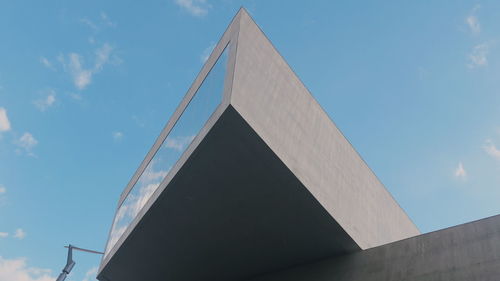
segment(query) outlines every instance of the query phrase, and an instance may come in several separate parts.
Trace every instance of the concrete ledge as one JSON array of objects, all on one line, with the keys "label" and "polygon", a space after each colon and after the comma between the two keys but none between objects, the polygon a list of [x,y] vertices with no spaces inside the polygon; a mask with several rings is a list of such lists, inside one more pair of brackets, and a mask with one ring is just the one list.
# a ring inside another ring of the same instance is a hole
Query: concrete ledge
[{"label": "concrete ledge", "polygon": [[500,215],[429,233],[337,258],[331,259],[254,279],[251,281],[272,281],[276,280],[285,281],[363,281],[367,280],[376,281],[410,281],[423,280],[427,281],[442,280],[465,281],[500,281]]}]

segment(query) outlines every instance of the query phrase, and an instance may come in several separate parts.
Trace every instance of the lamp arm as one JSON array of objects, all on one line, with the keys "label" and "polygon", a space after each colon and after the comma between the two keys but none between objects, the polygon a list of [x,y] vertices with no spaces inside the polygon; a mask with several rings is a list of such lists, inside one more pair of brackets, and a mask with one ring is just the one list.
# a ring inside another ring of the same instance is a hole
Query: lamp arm
[{"label": "lamp arm", "polygon": [[73,249],[92,253],[99,254],[103,254],[103,253],[95,251],[79,248],[69,244],[69,245],[64,247],[68,248],[67,262],[65,266],[62,270],[62,271],[56,280],[57,281],[64,281],[75,265],[76,264],[73,260],[72,257]]},{"label": "lamp arm", "polygon": [[67,263],[66,264],[62,271],[56,280],[57,281],[64,281],[69,273],[70,273],[72,269],[76,263],[74,262],[72,258],[72,254],[73,246],[70,244],[68,247]]}]

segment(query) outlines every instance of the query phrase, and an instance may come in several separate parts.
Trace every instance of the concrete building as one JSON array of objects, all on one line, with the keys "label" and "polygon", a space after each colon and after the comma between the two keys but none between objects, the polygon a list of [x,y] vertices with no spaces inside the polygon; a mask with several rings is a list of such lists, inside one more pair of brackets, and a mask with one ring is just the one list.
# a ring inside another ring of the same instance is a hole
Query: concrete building
[{"label": "concrete building", "polygon": [[242,8],[230,24],[175,112],[121,195],[98,276],[101,281],[173,280],[177,281],[214,280],[222,281],[263,280],[500,280],[500,216],[422,235],[410,219],[342,134],[246,12]]}]

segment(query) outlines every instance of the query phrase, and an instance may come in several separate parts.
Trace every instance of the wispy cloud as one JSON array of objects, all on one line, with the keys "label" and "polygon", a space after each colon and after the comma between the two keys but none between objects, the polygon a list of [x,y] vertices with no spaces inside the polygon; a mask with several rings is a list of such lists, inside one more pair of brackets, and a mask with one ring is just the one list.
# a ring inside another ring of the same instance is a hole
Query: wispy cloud
[{"label": "wispy cloud", "polygon": [[175,0],[175,3],[179,6],[184,9],[192,15],[195,16],[199,17],[204,16],[208,13],[208,9],[212,6],[208,4],[206,0]]},{"label": "wispy cloud", "polygon": [[6,109],[2,107],[0,107],[0,132],[2,132],[9,131],[11,128],[10,122],[8,118]]},{"label": "wispy cloud", "polygon": [[33,267],[28,267],[26,262],[27,260],[26,258],[6,259],[0,256],[0,280],[23,281],[54,281],[56,278],[51,276],[51,270]]},{"label": "wispy cloud", "polygon": [[189,136],[181,137],[183,136],[175,137],[170,137],[169,135],[165,141],[165,145],[167,148],[171,148],[175,150],[181,151],[193,140],[194,136]]},{"label": "wispy cloud", "polygon": [[148,201],[160,184],[163,179],[167,175],[169,170],[159,170],[155,168],[158,162],[152,160],[139,179],[137,183],[137,187],[135,187],[133,192],[130,193],[119,209],[111,232],[108,247],[113,247],[114,245],[125,231],[128,226],[121,221],[126,218],[126,220],[135,218],[140,211]]},{"label": "wispy cloud", "polygon": [[159,182],[168,174],[168,170],[159,170],[155,169],[156,163],[157,162],[153,162],[152,164],[147,167],[143,173],[140,178],[140,181],[141,185],[148,185],[157,181],[159,185]]},{"label": "wispy cloud", "polygon": [[454,175],[455,177],[460,179],[465,180],[467,176],[467,173],[463,166],[462,162],[459,162],[457,168],[455,170]]},{"label": "wispy cloud", "polygon": [[81,21],[80,22],[89,27],[95,31],[99,30],[99,27],[94,22],[87,18],[83,18],[79,20]]},{"label": "wispy cloud", "polygon": [[90,269],[86,272],[84,279],[81,281],[87,281],[96,280],[97,270],[98,272],[98,267],[94,267]]},{"label": "wispy cloud", "polygon": [[116,27],[116,23],[112,21],[108,15],[108,14],[103,11],[101,11],[98,19],[92,20],[87,17],[80,19],[80,22],[94,31],[97,32],[106,27]]},{"label": "wispy cloud", "polygon": [[42,112],[46,110],[54,104],[56,100],[56,93],[53,89],[49,89],[46,93],[44,98],[43,98],[36,100],[33,102],[36,107]]},{"label": "wispy cloud", "polygon": [[16,230],[14,234],[14,238],[16,238],[20,240],[24,239],[26,237],[26,233],[23,229],[20,228],[16,229]]},{"label": "wispy cloud", "polygon": [[76,87],[80,90],[84,89],[91,83],[92,75],[93,75],[92,71],[88,69],[84,69],[83,64],[83,60],[82,56],[76,53],[70,53],[68,56],[68,62],[67,67],[69,71],[73,78],[73,82]]},{"label": "wispy cloud", "polygon": [[9,236],[9,233],[5,232],[0,232],[0,238],[5,238]]},{"label": "wispy cloud", "polygon": [[7,197],[3,196],[7,191],[7,189],[2,185],[0,185],[0,206],[2,206],[5,202],[6,198]]},{"label": "wispy cloud", "polygon": [[97,49],[95,52],[96,59],[93,71],[95,73],[101,70],[102,70],[103,66],[109,62],[111,53],[113,51],[113,47],[111,47],[108,43],[104,43],[102,47]]},{"label": "wispy cloud", "polygon": [[101,19],[104,25],[111,27],[116,27],[116,23],[112,21],[111,20],[107,14],[105,12],[101,11],[100,16]]},{"label": "wispy cloud", "polygon": [[32,153],[32,149],[38,144],[38,141],[34,138],[32,134],[28,132],[25,132],[16,142],[18,146],[24,149],[27,154],[31,156],[36,156]]},{"label": "wispy cloud", "polygon": [[[60,55],[58,59],[63,66],[66,71],[69,72],[72,77],[73,82],[76,88],[80,90],[84,90],[92,81],[92,77],[103,69],[104,65],[110,63],[112,52],[115,49],[107,43],[104,43],[101,47],[95,50],[95,61],[92,67],[85,67],[85,64],[83,56],[77,53],[70,53],[66,56]],[[115,64],[119,64],[122,61],[116,56],[113,61]]]},{"label": "wispy cloud", "polygon": [[112,136],[115,141],[119,141],[123,138],[124,134],[122,132],[116,131],[112,133]]},{"label": "wispy cloud", "polygon": [[474,68],[488,65],[488,56],[490,47],[488,43],[484,43],[474,46],[468,58],[470,62],[466,65],[470,68]]},{"label": "wispy cloud", "polygon": [[132,117],[131,117],[134,121],[139,127],[145,127],[145,123],[141,120],[136,115],[132,115]]},{"label": "wispy cloud", "polygon": [[40,56],[40,63],[46,67],[47,68],[52,69],[50,70],[55,70],[55,68],[50,60],[42,56],[41,58]]},{"label": "wispy cloud", "polygon": [[466,18],[465,21],[467,24],[470,30],[473,34],[479,34],[481,30],[480,22],[479,21],[477,17],[477,13],[480,8],[480,5],[476,5],[469,14]]},{"label": "wispy cloud", "polygon": [[487,139],[485,142],[485,145],[484,143],[483,148],[487,154],[498,160],[500,160],[500,149],[496,147],[496,146],[491,139]]},{"label": "wispy cloud", "polygon": [[210,55],[215,47],[215,43],[213,41],[208,47],[204,49],[204,50],[200,56],[200,61],[203,63],[205,63],[208,59]]}]

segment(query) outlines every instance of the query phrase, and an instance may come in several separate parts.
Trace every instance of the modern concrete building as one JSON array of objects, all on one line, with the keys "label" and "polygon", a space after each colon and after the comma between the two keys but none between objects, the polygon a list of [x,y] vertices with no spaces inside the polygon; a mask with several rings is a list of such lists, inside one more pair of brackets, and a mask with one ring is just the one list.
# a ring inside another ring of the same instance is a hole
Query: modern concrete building
[{"label": "modern concrete building", "polygon": [[175,112],[121,195],[98,276],[103,281],[171,280],[175,281],[304,280],[500,280],[500,217],[495,217],[460,226],[422,235],[406,214],[334,124],[247,13],[242,8],[232,21]]}]

